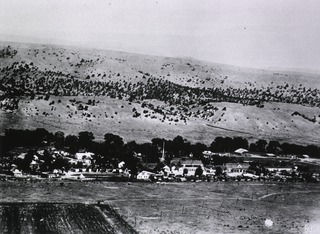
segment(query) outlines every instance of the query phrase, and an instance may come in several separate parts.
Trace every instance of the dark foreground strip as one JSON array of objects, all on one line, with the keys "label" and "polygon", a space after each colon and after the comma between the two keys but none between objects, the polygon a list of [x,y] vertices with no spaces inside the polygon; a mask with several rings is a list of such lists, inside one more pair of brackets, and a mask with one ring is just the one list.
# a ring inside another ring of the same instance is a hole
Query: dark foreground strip
[{"label": "dark foreground strip", "polygon": [[100,234],[137,233],[113,208],[106,204],[93,204],[71,203],[19,203],[14,203],[0,203],[0,233],[21,233],[44,234],[84,233],[89,234],[91,233]]},{"label": "dark foreground strip", "polygon": [[114,224],[117,226],[121,232],[122,233],[127,233],[126,230],[130,232],[128,233],[138,234],[138,232],[127,222],[121,217],[117,211],[113,209],[110,205],[106,204],[99,204],[98,207],[106,214],[110,217],[113,217]]}]

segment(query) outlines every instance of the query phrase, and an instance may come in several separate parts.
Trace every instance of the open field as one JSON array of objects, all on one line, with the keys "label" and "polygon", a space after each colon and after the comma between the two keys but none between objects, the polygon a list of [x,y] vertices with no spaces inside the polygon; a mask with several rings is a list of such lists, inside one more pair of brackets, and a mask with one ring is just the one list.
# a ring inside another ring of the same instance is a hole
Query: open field
[{"label": "open field", "polygon": [[[320,219],[319,209],[320,205],[320,188],[314,184],[296,183],[286,183],[236,182],[170,183],[122,183],[106,182],[102,183],[88,182],[23,182],[1,181],[0,186],[0,204],[23,202],[21,203],[58,203],[77,204],[81,203],[94,204],[98,203],[110,205],[117,213],[140,233],[318,233],[320,229],[318,223]],[[269,218],[274,224],[268,227],[264,224]]]}]

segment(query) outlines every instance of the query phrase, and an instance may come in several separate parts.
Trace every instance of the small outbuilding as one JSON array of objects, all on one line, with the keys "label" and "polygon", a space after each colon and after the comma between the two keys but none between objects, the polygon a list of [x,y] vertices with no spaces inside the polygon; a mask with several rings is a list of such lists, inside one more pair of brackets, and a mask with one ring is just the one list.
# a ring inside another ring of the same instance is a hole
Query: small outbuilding
[{"label": "small outbuilding", "polygon": [[149,181],[151,176],[154,176],[155,174],[151,172],[147,171],[142,171],[137,175],[137,179],[140,180]]},{"label": "small outbuilding", "polygon": [[202,152],[203,157],[209,159],[216,155],[216,154],[208,150]]},{"label": "small outbuilding", "polygon": [[249,150],[247,150],[243,148],[240,148],[234,151],[235,154],[244,155],[249,152],[247,151]]}]

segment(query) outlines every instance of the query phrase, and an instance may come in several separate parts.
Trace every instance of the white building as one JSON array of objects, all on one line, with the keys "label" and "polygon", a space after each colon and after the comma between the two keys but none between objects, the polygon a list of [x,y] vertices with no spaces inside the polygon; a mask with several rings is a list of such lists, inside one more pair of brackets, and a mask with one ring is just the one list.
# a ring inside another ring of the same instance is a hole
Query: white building
[{"label": "white building", "polygon": [[228,175],[243,175],[241,174],[246,173],[249,167],[249,164],[247,163],[227,163],[224,165],[226,169]]},{"label": "white building", "polygon": [[94,155],[94,153],[90,152],[86,152],[84,153],[77,153],[75,154],[75,158],[78,160],[91,159],[92,159],[92,158]]},{"label": "white building", "polygon": [[183,175],[183,174],[187,176],[194,176],[196,171],[198,167],[201,167],[204,173],[205,171],[202,161],[201,163],[201,160],[186,159],[186,160],[180,160],[181,166],[179,169],[180,174]]},{"label": "white building", "polygon": [[154,173],[147,171],[142,171],[137,175],[137,179],[140,180],[148,181],[150,180],[150,176],[152,175],[156,175]]}]

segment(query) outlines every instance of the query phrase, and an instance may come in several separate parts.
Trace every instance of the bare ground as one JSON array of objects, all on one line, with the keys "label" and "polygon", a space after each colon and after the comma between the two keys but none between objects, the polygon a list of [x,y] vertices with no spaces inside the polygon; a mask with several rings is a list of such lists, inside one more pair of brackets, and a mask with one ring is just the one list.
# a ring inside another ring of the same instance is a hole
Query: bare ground
[{"label": "bare ground", "polygon": [[[162,184],[140,183],[122,183],[106,182],[102,183],[84,182],[38,182],[13,182],[8,181],[0,183],[1,192],[0,202],[57,202],[80,203],[95,203],[99,201],[111,206],[131,225],[140,233],[317,233],[318,229],[317,223],[320,219],[319,209],[320,205],[319,187],[314,184],[296,183],[275,183],[219,182],[189,183],[168,183]],[[264,224],[269,218],[274,224],[268,227]]]}]

